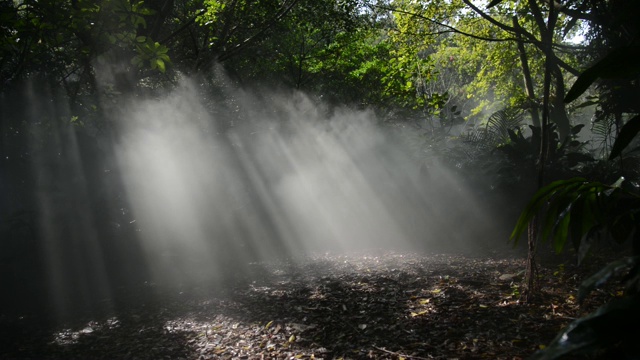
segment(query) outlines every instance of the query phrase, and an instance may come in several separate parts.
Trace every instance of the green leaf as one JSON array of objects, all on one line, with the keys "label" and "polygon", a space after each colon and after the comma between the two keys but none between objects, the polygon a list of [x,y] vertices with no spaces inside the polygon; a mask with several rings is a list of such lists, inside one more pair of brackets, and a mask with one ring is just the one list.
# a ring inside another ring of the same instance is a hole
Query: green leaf
[{"label": "green leaf", "polygon": [[559,222],[562,220],[561,215],[564,209],[569,205],[566,199],[560,199],[556,198],[555,200],[550,202],[548,208],[545,212],[544,217],[541,222],[542,223],[541,238],[544,240],[552,239],[552,237]]},{"label": "green leaf", "polygon": [[585,222],[589,222],[589,218],[584,216],[587,211],[588,206],[587,201],[588,201],[583,194],[580,194],[572,206],[572,212],[571,221],[569,225],[570,235],[571,240],[575,249],[580,250],[582,241],[584,240],[584,234]]},{"label": "green leaf", "polygon": [[552,238],[557,252],[561,251],[568,235],[569,222],[571,210],[575,202],[580,199],[581,189],[587,185],[583,182],[571,182],[562,187],[557,189],[550,200],[549,208],[543,220],[544,226],[542,232],[543,239]]},{"label": "green leaf", "polygon": [[556,253],[560,254],[563,249],[569,234],[569,228],[571,217],[571,203],[563,212],[560,217],[560,221],[556,222],[554,233],[554,248]]},{"label": "green leaf", "polygon": [[620,341],[635,341],[639,336],[640,331],[637,325],[640,321],[640,295],[635,295],[614,300],[587,316],[574,321],[555,338],[549,346],[533,355],[530,359],[537,360],[552,360],[560,358],[565,355],[587,352],[594,349],[613,345]]},{"label": "green leaf", "polygon": [[165,66],[165,62],[161,59],[156,59],[155,61],[156,65],[160,72],[164,73],[166,70]]},{"label": "green leaf", "polygon": [[144,61],[138,54],[131,59],[131,64],[140,67],[144,66],[143,65],[143,61]]},{"label": "green leaf", "polygon": [[[540,189],[533,197],[522,212],[510,237],[510,240],[517,244],[517,241],[526,230],[530,221],[534,218],[551,197],[555,194],[560,191],[579,187],[587,181],[582,178],[574,178],[567,180],[561,180],[553,182],[547,186]],[[550,224],[554,221],[546,222]]]},{"label": "green leaf", "polygon": [[[571,235],[577,237],[581,236],[579,245],[578,246],[578,264],[582,263],[589,251],[591,246],[595,242],[596,234],[603,228],[598,218],[599,210],[597,206],[598,199],[596,190],[591,187],[584,192],[582,197],[583,201],[582,208],[582,212],[577,214],[574,218],[575,223],[575,234]],[[581,223],[581,228],[579,228],[578,222]]]},{"label": "green leaf", "polygon": [[636,74],[640,73],[640,47],[636,46],[624,47],[617,48],[595,64],[581,73],[565,97],[564,102],[568,103],[576,99],[587,90],[592,83],[599,78],[628,78]]},{"label": "green leaf", "polygon": [[156,55],[157,54],[159,55],[163,54],[167,54],[169,50],[166,46],[156,43],[155,48]]},{"label": "green leaf", "polygon": [[615,141],[610,154],[609,159],[612,159],[620,155],[623,150],[629,145],[633,139],[640,131],[640,115],[638,115],[628,121],[621,129],[619,134]]},{"label": "green leaf", "polygon": [[616,188],[621,188],[623,183],[625,182],[625,178],[623,177],[621,177],[616,180],[616,181],[611,187],[615,189]]},{"label": "green leaf", "polygon": [[147,29],[147,24],[145,19],[143,17],[139,16],[132,16],[131,21],[132,25],[136,28],[139,26],[143,26],[141,27]]},{"label": "green leaf", "polygon": [[594,289],[606,283],[613,275],[622,272],[620,271],[639,263],[640,257],[635,257],[628,257],[614,261],[609,264],[595,274],[583,281],[578,290],[577,299],[579,303],[582,303],[587,295]]},{"label": "green leaf", "polygon": [[579,124],[577,125],[572,127],[570,131],[572,135],[577,135],[582,129],[585,125],[583,124]]}]

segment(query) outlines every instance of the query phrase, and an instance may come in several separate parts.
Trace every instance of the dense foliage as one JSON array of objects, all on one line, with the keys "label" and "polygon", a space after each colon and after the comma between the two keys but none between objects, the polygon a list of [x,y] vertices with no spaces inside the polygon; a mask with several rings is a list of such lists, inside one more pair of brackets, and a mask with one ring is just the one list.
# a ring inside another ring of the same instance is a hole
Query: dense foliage
[{"label": "dense foliage", "polygon": [[[638,228],[638,218],[640,210],[640,193],[638,189],[638,179],[632,171],[629,181],[621,176],[612,186],[581,178],[557,181],[538,191],[522,214],[512,235],[515,240],[524,232],[526,226],[537,214],[544,210],[542,237],[551,239],[557,252],[561,252],[569,239],[577,251],[579,263],[584,260],[597,238],[603,236],[621,244],[630,243],[631,256],[616,260],[583,282],[578,291],[578,301],[583,301],[590,292],[603,284],[616,274],[626,271],[624,296],[605,305],[592,314],[575,321],[559,334],[547,349],[536,354],[536,359],[555,359],[567,354],[612,351],[615,357],[633,357],[636,352],[634,343],[638,335],[637,329],[640,282],[640,232]],[[612,77],[612,72],[624,78],[632,78],[638,75],[637,65],[630,61],[630,55],[638,49],[631,47],[619,47],[583,72],[567,95],[565,102],[575,100],[595,79]],[[610,159],[633,157],[633,152],[621,155],[640,131],[638,113],[623,126],[611,150]]]}]

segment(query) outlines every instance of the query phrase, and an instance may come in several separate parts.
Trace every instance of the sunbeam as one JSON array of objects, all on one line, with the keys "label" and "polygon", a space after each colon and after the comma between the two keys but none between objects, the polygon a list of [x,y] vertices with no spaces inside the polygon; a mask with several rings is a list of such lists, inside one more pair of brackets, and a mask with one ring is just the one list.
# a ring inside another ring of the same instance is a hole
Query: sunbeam
[{"label": "sunbeam", "polygon": [[[101,216],[100,193],[90,186],[98,186],[95,177],[100,170],[95,168],[94,161],[98,161],[86,147],[80,149],[85,137],[70,126],[53,126],[51,127],[35,127],[30,146],[33,158],[34,190],[39,217],[40,241],[39,249],[34,249],[35,253],[42,257],[44,276],[48,285],[48,296],[57,316],[63,318],[75,312],[80,304],[88,310],[104,303],[110,299],[111,291],[103,251],[104,240],[101,236],[97,217]],[[45,119],[62,122],[71,117],[64,101],[59,100],[51,89],[44,87],[37,92],[32,85],[27,96],[36,105],[27,109],[27,118],[35,124]],[[51,101],[40,101],[44,96]],[[26,262],[23,266],[33,266]]]},{"label": "sunbeam", "polygon": [[[139,232],[139,239],[145,254],[144,262],[154,275],[153,282],[176,286],[191,285],[214,287],[220,282],[240,278],[249,262],[326,251],[338,252],[382,248],[392,249],[427,248],[432,244],[456,242],[485,221],[471,194],[444,169],[434,168],[427,184],[403,145],[384,133],[372,112],[341,109],[329,113],[302,93],[272,97],[270,104],[245,93],[238,96],[239,107],[251,119],[224,132],[217,130],[220,120],[205,109],[192,82],[185,79],[176,90],[160,99],[133,102],[119,115],[118,122],[121,134],[115,152]],[[458,186],[458,195],[466,199],[438,193],[443,186]]]}]

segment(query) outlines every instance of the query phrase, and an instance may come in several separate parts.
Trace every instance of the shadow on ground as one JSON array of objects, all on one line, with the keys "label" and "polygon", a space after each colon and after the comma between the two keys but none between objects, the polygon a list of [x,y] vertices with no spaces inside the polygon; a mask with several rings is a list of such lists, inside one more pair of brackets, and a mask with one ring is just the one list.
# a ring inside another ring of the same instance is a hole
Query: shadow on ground
[{"label": "shadow on ground", "polygon": [[428,255],[409,253],[378,252],[364,255],[320,255],[299,261],[252,265],[252,270],[245,280],[216,290],[194,287],[179,290],[162,288],[152,284],[131,290],[109,311],[79,318],[62,326],[43,326],[40,318],[2,319],[1,358],[159,359],[356,358],[410,358],[509,359],[528,356],[552,339],[560,328],[606,299],[595,299],[584,308],[577,308],[571,291],[578,283],[581,275],[571,265],[540,268],[544,280],[538,303],[526,305],[518,301],[524,258],[507,255],[475,257],[456,255]]}]

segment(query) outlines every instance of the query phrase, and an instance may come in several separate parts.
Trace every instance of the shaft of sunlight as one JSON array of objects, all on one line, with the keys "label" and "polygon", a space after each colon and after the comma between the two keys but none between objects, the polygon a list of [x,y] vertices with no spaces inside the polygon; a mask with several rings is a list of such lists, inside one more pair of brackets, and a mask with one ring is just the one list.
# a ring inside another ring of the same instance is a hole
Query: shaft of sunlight
[{"label": "shaft of sunlight", "polygon": [[[80,137],[73,127],[68,126],[70,112],[63,100],[58,100],[54,91],[46,87],[40,87],[38,91],[33,83],[27,94],[31,104],[26,115],[32,125],[33,133],[30,139],[30,146],[33,166],[34,182],[41,239],[34,251],[40,256],[44,266],[42,270],[47,283],[47,293],[57,317],[64,318],[80,308],[87,310],[104,305],[111,298],[111,288],[105,265],[101,235],[97,225],[97,217],[101,216],[99,200],[95,191],[89,184],[95,184],[87,178],[97,172],[92,169],[94,158],[80,149],[84,138]],[[43,121],[49,121],[54,125],[47,127],[38,125]],[[40,259],[32,263],[24,263],[25,267],[36,266]]]}]

